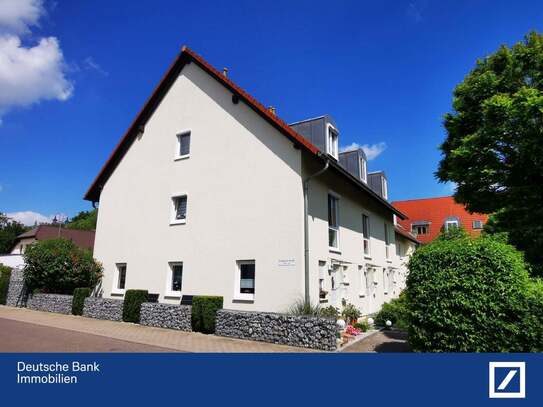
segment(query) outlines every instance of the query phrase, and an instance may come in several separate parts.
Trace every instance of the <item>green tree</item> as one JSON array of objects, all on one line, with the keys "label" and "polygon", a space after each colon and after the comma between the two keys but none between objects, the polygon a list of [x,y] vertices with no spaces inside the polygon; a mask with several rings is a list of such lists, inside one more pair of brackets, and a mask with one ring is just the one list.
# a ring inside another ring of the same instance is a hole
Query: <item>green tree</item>
[{"label": "green tree", "polygon": [[82,211],[68,222],[65,227],[69,229],[92,230],[96,230],[97,214],[97,209],[94,209],[90,211]]},{"label": "green tree", "polygon": [[436,175],[441,182],[453,181],[457,184],[455,200],[466,205],[470,212],[494,213],[492,229],[497,232],[507,232],[511,243],[524,252],[527,259],[540,274],[543,270],[543,170],[543,37],[533,31],[522,41],[509,48],[503,45],[493,54],[477,62],[476,66],[454,90],[453,111],[445,115],[444,124],[448,137],[440,147],[443,155]]},{"label": "green tree", "polygon": [[9,218],[4,214],[0,212],[0,254],[8,253],[11,249],[18,235],[23,233],[29,229],[21,223],[17,221],[13,220]]}]

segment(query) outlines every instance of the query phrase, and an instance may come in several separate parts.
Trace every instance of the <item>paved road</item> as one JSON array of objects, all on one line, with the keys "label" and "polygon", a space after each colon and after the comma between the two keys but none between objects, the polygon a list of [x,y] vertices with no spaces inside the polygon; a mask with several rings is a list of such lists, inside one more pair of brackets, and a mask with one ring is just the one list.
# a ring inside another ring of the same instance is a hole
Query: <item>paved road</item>
[{"label": "paved road", "polygon": [[390,330],[392,331],[384,331],[378,332],[346,348],[343,352],[410,352],[409,346],[407,343],[407,335],[405,332]]},{"label": "paved road", "polygon": [[176,352],[176,350],[114,339],[101,336],[67,330],[6,319],[0,317],[0,352]]}]

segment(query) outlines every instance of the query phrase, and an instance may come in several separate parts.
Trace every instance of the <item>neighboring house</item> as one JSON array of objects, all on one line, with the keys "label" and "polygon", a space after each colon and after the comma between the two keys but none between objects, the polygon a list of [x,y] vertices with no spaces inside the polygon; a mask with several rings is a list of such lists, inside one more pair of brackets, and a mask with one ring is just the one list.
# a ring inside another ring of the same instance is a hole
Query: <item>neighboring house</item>
[{"label": "neighboring house", "polygon": [[[126,289],[146,289],[151,293],[158,293],[160,302],[178,303],[183,295],[219,295],[224,297],[224,307],[233,309],[284,312],[298,299],[309,298],[310,303],[339,306],[346,301],[354,304],[367,314],[377,311],[383,303],[397,296],[405,283],[405,261],[417,241],[409,234],[396,232],[394,217],[406,217],[386,200],[388,184],[383,172],[368,173],[366,158],[362,150],[339,153],[339,126],[327,115],[288,125],[277,117],[273,108],[266,108],[187,47],[178,56],[123,137],[85,195],[85,199],[99,204],[94,256],[104,265],[103,296],[122,298]],[[397,252],[395,245],[399,240],[404,248]]]},{"label": "neighboring house", "polygon": [[34,242],[39,241],[60,238],[71,240],[76,245],[82,248],[93,250],[94,243],[95,231],[68,229],[62,228],[57,225],[40,225],[18,236],[11,251],[11,254],[23,254],[26,247]]},{"label": "neighboring house", "polygon": [[464,205],[456,203],[451,195],[446,197],[428,198],[409,200],[393,202],[393,205],[408,216],[408,219],[400,220],[398,223],[406,230],[410,231],[422,243],[428,243],[435,239],[441,232],[441,231],[450,227],[462,227],[468,234],[476,236],[481,232],[488,219],[487,215],[476,213],[471,214],[465,209]]}]

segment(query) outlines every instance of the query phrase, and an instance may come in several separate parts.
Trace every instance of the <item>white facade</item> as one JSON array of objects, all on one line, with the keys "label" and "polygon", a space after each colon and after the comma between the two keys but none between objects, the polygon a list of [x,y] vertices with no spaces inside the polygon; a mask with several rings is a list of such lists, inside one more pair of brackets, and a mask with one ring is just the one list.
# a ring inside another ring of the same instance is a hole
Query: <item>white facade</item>
[{"label": "white facade", "polygon": [[[122,297],[126,289],[146,289],[151,293],[157,293],[161,302],[178,303],[182,295],[219,295],[224,297],[224,308],[235,309],[283,312],[304,294],[304,231],[302,179],[318,168],[315,161],[246,104],[232,102],[232,93],[196,64],[186,65],[145,125],[144,133],[136,138],[101,190],[100,196],[94,255],[105,267],[101,289],[105,297]],[[366,314],[376,311],[383,302],[398,295],[405,282],[405,268],[396,254],[392,211],[346,182],[337,174],[326,173],[311,182],[309,191],[310,289],[312,302],[319,302],[319,279],[323,278],[323,288],[329,292],[323,304],[341,305],[342,298],[358,306]],[[339,197],[339,250],[331,251],[328,245],[327,197],[330,190]],[[371,225],[371,258],[364,257],[362,248],[361,213],[369,214]],[[390,259],[385,259],[384,222],[391,227]],[[190,152],[180,153],[179,135],[190,133]],[[372,287],[363,286],[364,272],[375,267]],[[383,271],[396,270],[389,286],[383,287]],[[183,209],[177,212],[178,197],[183,197]]]}]

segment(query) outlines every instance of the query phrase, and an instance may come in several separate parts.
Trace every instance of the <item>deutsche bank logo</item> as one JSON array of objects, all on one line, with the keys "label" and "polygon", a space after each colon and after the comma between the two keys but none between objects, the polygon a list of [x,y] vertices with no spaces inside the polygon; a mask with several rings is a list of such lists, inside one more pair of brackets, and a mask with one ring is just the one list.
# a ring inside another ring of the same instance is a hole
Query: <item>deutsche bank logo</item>
[{"label": "deutsche bank logo", "polygon": [[525,388],[525,362],[489,362],[489,398],[525,398],[526,393]]}]

